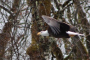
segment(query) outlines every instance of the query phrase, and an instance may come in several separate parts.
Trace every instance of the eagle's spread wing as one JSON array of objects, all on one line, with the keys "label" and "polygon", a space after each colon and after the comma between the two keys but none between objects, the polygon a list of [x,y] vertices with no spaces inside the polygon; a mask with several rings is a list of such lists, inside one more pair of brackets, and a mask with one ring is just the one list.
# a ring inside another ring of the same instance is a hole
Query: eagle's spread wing
[{"label": "eagle's spread wing", "polygon": [[48,16],[42,15],[42,17],[46,23],[50,26],[51,30],[55,33],[53,34],[58,34],[60,31],[60,22],[59,24],[57,20],[53,18]]}]

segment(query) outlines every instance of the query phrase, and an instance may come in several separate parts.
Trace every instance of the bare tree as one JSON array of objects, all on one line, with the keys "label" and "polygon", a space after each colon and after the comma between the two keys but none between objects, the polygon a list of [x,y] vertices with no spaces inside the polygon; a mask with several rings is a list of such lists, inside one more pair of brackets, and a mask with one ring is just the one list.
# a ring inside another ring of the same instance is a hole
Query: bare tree
[{"label": "bare tree", "polygon": [[[90,27],[90,23],[89,25],[90,20],[88,20],[90,15],[89,8],[90,8],[88,4],[86,4],[90,2],[89,1],[83,0],[0,0],[0,60],[52,60],[56,59],[57,60],[80,60],[84,59],[85,60],[89,60],[90,58]],[[45,30],[49,27],[48,26],[45,22],[44,23],[41,17],[42,15],[53,16],[54,18],[63,22],[65,22],[74,26],[77,28],[76,31],[77,32],[86,34],[85,35],[85,37],[77,36],[73,37],[69,39],[62,38],[58,39],[57,39],[53,37],[45,37],[37,36],[37,32],[42,31],[40,30]]]}]

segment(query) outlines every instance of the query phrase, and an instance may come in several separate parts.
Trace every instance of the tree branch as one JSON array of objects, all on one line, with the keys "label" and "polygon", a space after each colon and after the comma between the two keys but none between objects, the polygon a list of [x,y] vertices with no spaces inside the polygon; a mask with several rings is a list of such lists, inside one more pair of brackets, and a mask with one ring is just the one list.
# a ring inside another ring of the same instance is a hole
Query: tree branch
[{"label": "tree branch", "polygon": [[4,9],[6,11],[12,16],[13,16],[13,12],[12,14],[11,11],[4,7],[0,5],[0,8]]}]

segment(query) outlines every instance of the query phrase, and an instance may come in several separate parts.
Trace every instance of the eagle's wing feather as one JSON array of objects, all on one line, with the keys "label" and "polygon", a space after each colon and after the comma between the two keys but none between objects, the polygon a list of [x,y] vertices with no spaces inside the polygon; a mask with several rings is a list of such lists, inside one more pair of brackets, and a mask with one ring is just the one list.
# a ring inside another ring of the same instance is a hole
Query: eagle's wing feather
[{"label": "eagle's wing feather", "polygon": [[42,17],[46,23],[50,26],[51,30],[55,33],[53,34],[58,34],[60,31],[60,23],[57,23],[59,22],[55,19],[54,18],[43,15],[42,16]]}]

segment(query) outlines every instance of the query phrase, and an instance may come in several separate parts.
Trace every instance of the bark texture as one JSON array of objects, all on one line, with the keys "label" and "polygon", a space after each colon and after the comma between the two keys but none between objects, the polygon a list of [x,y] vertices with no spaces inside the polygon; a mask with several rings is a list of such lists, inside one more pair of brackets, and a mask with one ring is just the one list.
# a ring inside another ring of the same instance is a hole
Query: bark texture
[{"label": "bark texture", "polygon": [[[18,15],[19,14],[15,12],[17,12],[17,7],[18,9],[20,0],[14,0],[11,10],[10,12],[8,9],[7,9],[3,7],[3,9],[9,13],[10,13],[10,16],[8,18],[8,22],[6,23],[5,24],[3,28],[2,33],[0,33],[0,60],[4,60],[5,54],[4,56],[6,46],[9,40],[10,41],[11,40],[11,36],[10,32],[12,31],[13,23],[14,20],[15,22]],[[14,17],[12,13],[11,12],[11,11],[16,15]],[[2,8],[1,5],[0,7]]]}]

